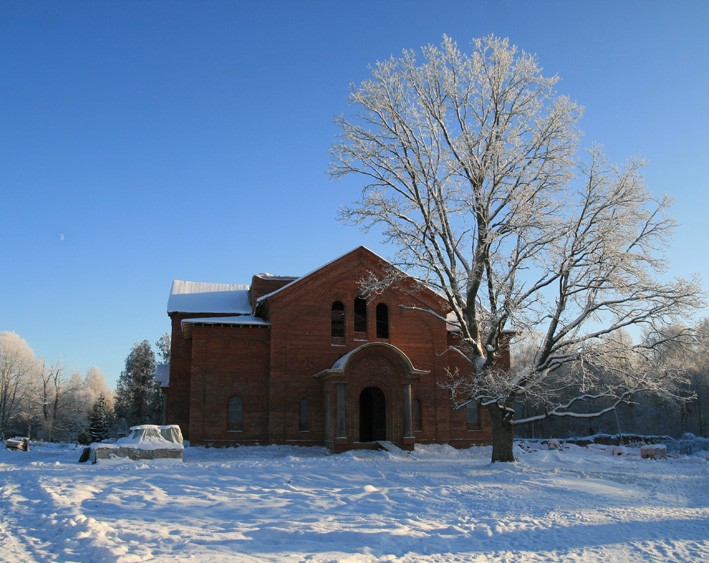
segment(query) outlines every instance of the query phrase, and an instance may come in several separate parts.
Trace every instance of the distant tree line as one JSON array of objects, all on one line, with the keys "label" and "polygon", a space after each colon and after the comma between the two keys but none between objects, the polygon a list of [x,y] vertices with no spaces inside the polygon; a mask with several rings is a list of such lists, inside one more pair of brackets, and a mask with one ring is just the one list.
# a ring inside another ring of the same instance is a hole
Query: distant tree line
[{"label": "distant tree line", "polygon": [[77,372],[68,373],[61,362],[49,363],[36,356],[26,341],[14,332],[0,332],[0,436],[22,435],[49,441],[76,441],[88,437],[89,417],[94,407],[100,400],[107,412],[113,411],[114,393],[107,385],[105,375],[97,368],[93,367],[84,375]]},{"label": "distant tree line", "polygon": [[[124,434],[131,425],[143,423],[161,423],[163,415],[161,390],[154,377],[156,365],[155,355],[148,341],[136,343],[127,358],[125,370],[120,375],[116,392],[107,386],[105,375],[97,368],[92,368],[84,375],[77,372],[68,373],[61,362],[51,364],[36,356],[26,341],[14,332],[0,332],[0,438],[20,435],[47,441],[76,442],[86,443]],[[162,362],[169,362],[170,338],[166,333],[156,344]]]},{"label": "distant tree line", "polygon": [[[671,337],[663,341],[661,336],[655,335],[651,338],[646,334],[643,340],[654,360],[655,370],[654,376],[660,383],[670,372],[684,371],[683,381],[667,388],[664,393],[640,393],[628,401],[620,403],[615,410],[598,417],[584,417],[582,411],[580,416],[564,418],[544,418],[516,427],[516,437],[537,438],[559,438],[588,436],[599,434],[669,435],[677,438],[688,432],[700,436],[709,436],[709,319],[704,319],[691,330],[677,326],[672,329]],[[529,399],[514,405],[522,418],[532,419],[545,410],[545,405]],[[513,357],[520,364],[524,363],[524,356],[531,348],[520,343]],[[564,391],[562,395],[570,399],[583,394],[578,385]],[[613,385],[613,372],[597,374],[608,385]],[[683,346],[676,346],[676,337],[683,338],[683,334],[692,339]],[[586,366],[576,365],[565,366],[565,370],[583,371]],[[618,338],[621,346],[631,338],[626,334]],[[598,409],[590,407],[586,411],[590,413]]]}]

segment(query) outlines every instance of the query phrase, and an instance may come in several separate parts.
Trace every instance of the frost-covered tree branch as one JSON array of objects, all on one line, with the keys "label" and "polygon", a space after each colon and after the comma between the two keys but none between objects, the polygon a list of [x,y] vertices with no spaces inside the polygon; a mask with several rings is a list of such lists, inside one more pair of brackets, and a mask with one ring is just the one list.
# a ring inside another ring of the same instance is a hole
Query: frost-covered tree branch
[{"label": "frost-covered tree branch", "polygon": [[[600,146],[579,152],[581,106],[554,91],[558,78],[544,76],[535,58],[497,37],[473,40],[471,52],[464,52],[447,36],[440,45],[423,47],[420,58],[412,50],[374,65],[371,78],[354,87],[349,98],[356,109],[351,115],[338,117],[341,136],[332,149],[331,175],[336,178],[354,174],[364,180],[361,199],[341,211],[341,218],[365,229],[377,227],[397,249],[396,264],[445,296],[452,311],[446,321],[458,327],[462,351],[470,358],[470,373],[450,373],[448,386],[455,404],[476,400],[490,406],[494,432],[506,438],[494,443],[493,460],[512,460],[513,403],[525,397],[544,407],[546,416],[571,416],[578,403],[596,402],[600,413],[641,390],[665,388],[678,372],[659,377],[646,361],[642,345],[617,346],[619,333],[636,326],[657,332],[688,316],[705,299],[697,280],[665,279],[667,265],[663,258],[674,224],[667,214],[671,198],[654,196],[644,185],[641,160],[635,159],[619,167],[608,162]],[[525,364],[512,372],[500,371],[495,364],[505,332],[513,328],[521,336],[538,334],[538,345]],[[396,279],[368,279],[366,284],[376,292]],[[564,398],[571,387],[580,389],[578,398]]]}]

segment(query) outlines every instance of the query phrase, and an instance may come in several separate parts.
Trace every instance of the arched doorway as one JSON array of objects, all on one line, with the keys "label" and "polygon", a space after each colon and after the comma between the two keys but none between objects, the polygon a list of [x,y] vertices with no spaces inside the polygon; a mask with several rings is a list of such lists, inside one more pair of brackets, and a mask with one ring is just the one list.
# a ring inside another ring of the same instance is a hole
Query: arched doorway
[{"label": "arched doorway", "polygon": [[378,387],[367,387],[361,392],[359,402],[360,433],[359,442],[369,442],[381,440],[386,440],[386,400],[383,391]]}]

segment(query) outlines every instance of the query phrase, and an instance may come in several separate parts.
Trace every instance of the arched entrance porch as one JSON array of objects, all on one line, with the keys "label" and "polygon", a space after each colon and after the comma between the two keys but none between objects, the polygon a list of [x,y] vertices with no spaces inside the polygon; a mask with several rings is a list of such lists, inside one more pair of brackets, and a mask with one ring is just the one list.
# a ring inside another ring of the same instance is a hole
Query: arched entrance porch
[{"label": "arched entrance porch", "polygon": [[325,412],[324,424],[326,445],[337,452],[354,448],[369,447],[376,442],[386,440],[406,449],[412,449],[415,442],[412,421],[412,387],[426,371],[417,370],[403,352],[390,344],[377,342],[364,344],[341,357],[331,368],[315,375],[323,384]]}]

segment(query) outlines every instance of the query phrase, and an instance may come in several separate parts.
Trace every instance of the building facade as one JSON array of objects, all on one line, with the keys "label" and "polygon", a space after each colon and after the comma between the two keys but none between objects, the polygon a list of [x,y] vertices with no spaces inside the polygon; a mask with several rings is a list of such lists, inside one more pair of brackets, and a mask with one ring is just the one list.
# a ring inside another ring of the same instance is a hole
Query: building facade
[{"label": "building facade", "polygon": [[[178,425],[190,443],[218,446],[256,444],[324,445],[336,452],[354,448],[373,447],[384,440],[409,450],[417,443],[447,443],[457,447],[490,443],[491,435],[487,410],[473,403],[455,410],[448,392],[441,386],[450,370],[470,370],[470,366],[462,355],[451,350],[458,336],[443,319],[449,310],[446,300],[405,276],[376,295],[362,296],[361,281],[373,275],[380,278],[392,270],[391,264],[362,246],[307,275],[296,278],[256,274],[249,286],[174,281],[167,309],[172,322],[172,345],[166,403],[166,423]],[[501,367],[510,366],[507,351],[497,360]]]}]

